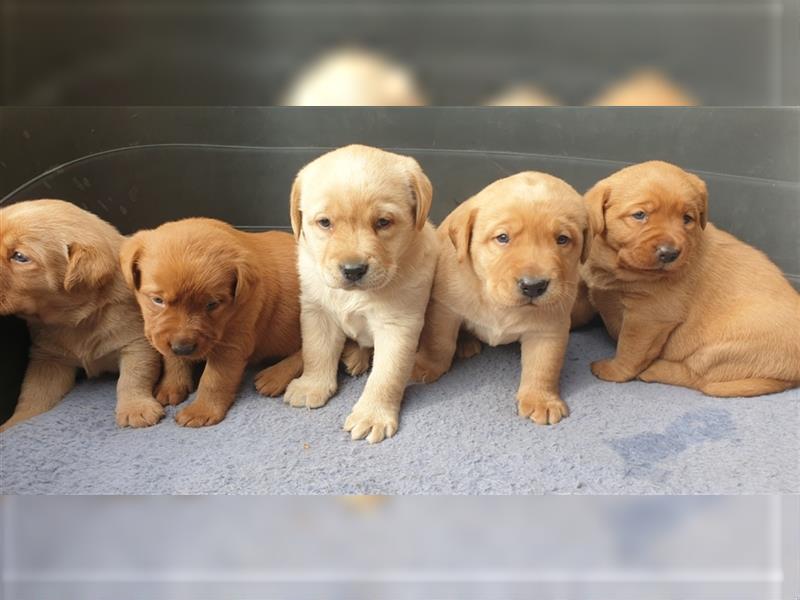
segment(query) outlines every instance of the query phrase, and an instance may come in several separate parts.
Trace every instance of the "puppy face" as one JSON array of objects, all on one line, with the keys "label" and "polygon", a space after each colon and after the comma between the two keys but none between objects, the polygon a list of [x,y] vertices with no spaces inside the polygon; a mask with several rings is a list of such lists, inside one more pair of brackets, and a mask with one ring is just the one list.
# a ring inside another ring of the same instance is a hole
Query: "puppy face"
[{"label": "puppy face", "polygon": [[247,294],[256,280],[246,252],[241,246],[233,229],[223,223],[207,219],[188,219],[163,225],[154,230],[139,232],[123,244],[120,260],[126,280],[135,293],[144,317],[146,337],[157,350],[165,355],[172,354],[193,360],[204,360],[215,346],[225,343],[225,328],[235,313],[247,300]]},{"label": "puppy face", "polygon": [[301,245],[311,253],[320,276],[329,287],[348,290],[355,289],[368,290],[381,288],[392,281],[405,254],[426,222],[432,199],[432,186],[414,159],[369,147],[352,145],[333,151],[313,161],[301,170],[293,186],[291,197],[291,213],[293,230]]},{"label": "puppy face", "polygon": [[484,296],[497,305],[505,307],[540,306],[571,303],[577,286],[578,264],[587,257],[591,238],[586,211],[580,195],[570,186],[561,180],[542,173],[524,172],[495,182],[456,209],[448,220],[448,233],[461,262],[470,264],[482,285]]},{"label": "puppy face", "polygon": [[110,281],[117,271],[117,251],[122,237],[111,225],[70,203],[57,200],[36,200],[14,204],[0,210],[0,314],[15,314],[26,317],[34,317],[46,322],[58,320],[59,308],[70,304],[91,303],[98,290]]},{"label": "puppy face", "polygon": [[595,233],[604,236],[606,243],[617,252],[618,267],[645,276],[679,271],[689,261],[702,237],[702,232],[707,222],[707,193],[705,184],[697,177],[665,162],[652,161],[625,168],[595,185],[586,195]]}]

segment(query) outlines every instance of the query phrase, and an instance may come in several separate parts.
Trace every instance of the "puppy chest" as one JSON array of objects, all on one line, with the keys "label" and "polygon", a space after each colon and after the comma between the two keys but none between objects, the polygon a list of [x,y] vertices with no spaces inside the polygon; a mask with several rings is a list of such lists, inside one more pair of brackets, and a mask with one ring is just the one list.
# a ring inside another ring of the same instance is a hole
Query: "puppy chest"
[{"label": "puppy chest", "polygon": [[492,346],[502,345],[518,341],[520,337],[520,333],[514,329],[499,328],[496,324],[490,325],[481,323],[477,323],[467,320],[465,324],[468,330],[478,337],[482,341]]},{"label": "puppy chest", "polygon": [[372,330],[366,317],[363,313],[355,312],[345,312],[337,315],[340,327],[347,337],[355,341],[362,347],[374,347],[374,339]]}]

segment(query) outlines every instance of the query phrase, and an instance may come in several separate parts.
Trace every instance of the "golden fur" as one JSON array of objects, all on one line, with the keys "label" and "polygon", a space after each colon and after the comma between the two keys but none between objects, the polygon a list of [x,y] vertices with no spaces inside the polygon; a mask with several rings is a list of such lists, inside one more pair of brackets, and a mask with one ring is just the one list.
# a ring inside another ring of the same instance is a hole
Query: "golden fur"
[{"label": "golden fur", "polygon": [[[522,378],[517,396],[519,413],[541,424],[553,424],[568,415],[568,408],[559,395],[559,378],[568,339],[570,310],[576,295],[579,262],[586,257],[591,239],[587,214],[581,196],[562,180],[542,173],[524,172],[494,182],[455,209],[438,228],[440,252],[434,285],[413,374],[414,379],[429,382],[437,379],[450,368],[455,352],[467,357],[480,349],[475,341],[464,337],[458,342],[460,326],[492,346],[521,341],[522,353]],[[543,295],[533,298],[523,293],[524,280],[550,280]]]},{"label": "golden fur", "polygon": [[[293,229],[299,241],[299,270],[301,291],[304,374],[288,386],[285,397],[292,406],[322,407],[337,390],[337,360],[347,337],[359,344],[353,351],[362,363],[368,356],[368,348],[374,347],[374,366],[363,393],[344,425],[354,440],[366,437],[369,442],[378,442],[396,433],[403,394],[411,371],[435,267],[437,246],[434,229],[426,222],[432,199],[432,185],[414,159],[363,146],[352,145],[327,153],[305,166],[298,174],[291,193],[291,217]],[[351,264],[366,266],[367,270],[357,282],[348,280],[341,268]]]},{"label": "golden fur", "polygon": [[220,221],[202,218],[193,218],[164,224],[153,230],[141,231],[125,242],[120,256],[127,283],[135,291],[144,319],[146,337],[164,357],[167,372],[175,374],[167,393],[171,405],[185,400],[192,386],[190,367],[192,361],[206,361],[196,399],[176,414],[176,421],[182,425],[196,427],[215,424],[221,421],[234,401],[246,365],[270,358],[288,358],[256,375],[256,387],[265,395],[281,395],[288,383],[302,371],[295,241],[290,234],[281,232],[243,233]]},{"label": "golden fur", "polygon": [[[800,384],[800,297],[767,256],[707,222],[707,195],[705,183],[697,177],[665,162],[651,161],[626,168],[597,183],[586,195],[595,234],[592,252],[581,273],[589,288],[589,299],[598,310],[611,336],[618,340],[616,357],[592,363],[592,373],[604,380],[620,382],[636,379],[691,387],[713,396],[751,396],[781,391]],[[658,261],[657,248],[666,244],[681,251],[677,259],[667,264]]]},{"label": "golden fur", "polygon": [[90,378],[104,372],[118,372],[116,419],[119,426],[152,426],[164,416],[162,405],[152,396],[161,368],[161,360],[144,338],[142,320],[134,298],[126,286],[118,264],[118,252],[123,238],[113,226],[70,203],[58,200],[34,200],[11,205],[0,211],[0,314],[15,314],[27,320],[32,340],[29,363],[15,413],[1,428],[6,429],[24,420],[52,409],[74,387],[77,368],[83,368]]}]

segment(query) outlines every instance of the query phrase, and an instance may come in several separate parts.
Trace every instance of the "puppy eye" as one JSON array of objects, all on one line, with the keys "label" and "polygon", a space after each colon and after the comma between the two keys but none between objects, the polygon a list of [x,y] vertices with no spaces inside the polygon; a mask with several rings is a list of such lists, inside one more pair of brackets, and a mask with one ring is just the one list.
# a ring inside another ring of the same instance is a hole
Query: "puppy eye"
[{"label": "puppy eye", "polygon": [[510,242],[510,238],[507,233],[502,233],[495,237],[495,239],[499,244],[504,245],[508,244]]},{"label": "puppy eye", "polygon": [[565,245],[569,243],[570,239],[568,236],[564,235],[559,235],[556,239],[557,244],[560,245]]},{"label": "puppy eye", "polygon": [[210,301],[212,302],[208,302],[206,306],[206,310],[210,312],[217,308],[218,307],[220,303],[217,301]]},{"label": "puppy eye", "polygon": [[163,298],[157,296],[153,296],[152,298],[151,296],[151,300],[155,305],[160,306],[164,306],[164,302]]},{"label": "puppy eye", "polygon": [[375,222],[375,227],[378,229],[385,229],[389,227],[392,223],[393,222],[389,219],[385,218],[380,218]]},{"label": "puppy eye", "polygon": [[11,260],[21,264],[25,264],[30,262],[30,259],[25,255],[18,251],[15,251],[11,256]]},{"label": "puppy eye", "polygon": [[689,224],[694,221],[694,218],[688,213],[683,216],[683,220],[685,224]]},{"label": "puppy eye", "polygon": [[647,216],[647,215],[644,211],[640,210],[630,215],[635,219],[641,221],[645,220]]},{"label": "puppy eye", "polygon": [[321,218],[317,220],[317,224],[323,229],[328,229],[332,226],[330,219],[326,218]]}]

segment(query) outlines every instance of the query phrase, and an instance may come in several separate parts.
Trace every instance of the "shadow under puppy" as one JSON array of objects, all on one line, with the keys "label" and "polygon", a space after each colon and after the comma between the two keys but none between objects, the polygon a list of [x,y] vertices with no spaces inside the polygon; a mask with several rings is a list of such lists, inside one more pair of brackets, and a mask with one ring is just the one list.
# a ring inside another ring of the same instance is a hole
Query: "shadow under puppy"
[{"label": "shadow under puppy", "polygon": [[524,172],[494,182],[455,209],[438,227],[440,251],[435,279],[412,378],[426,382],[435,381],[450,368],[456,350],[460,326],[492,346],[519,341],[521,345],[522,375],[517,395],[519,414],[543,425],[557,423],[570,412],[559,394],[559,379],[568,341],[571,309],[577,292],[579,262],[586,259],[591,241],[587,214],[581,196],[564,181],[544,173]]},{"label": "shadow under puppy", "polygon": [[595,235],[591,254],[582,271],[592,305],[597,308],[611,336],[617,340],[616,357],[592,363],[592,372],[603,380],[621,382],[635,378],[693,388],[713,396],[752,396],[780,391],[800,385],[800,297],[766,255],[708,222],[707,191],[703,180],[669,163],[651,161],[624,168],[598,183],[585,194]]},{"label": "shadow under puppy", "polygon": [[124,238],[112,225],[70,203],[58,200],[31,200],[0,209],[0,314],[14,314],[25,319],[31,334],[30,358],[15,412],[1,428],[6,429],[24,420],[52,409],[74,387],[77,369],[82,368],[90,378],[105,372],[118,372],[116,418],[117,425],[139,427],[153,425],[165,415],[162,406],[152,395],[161,370],[161,359],[144,337],[142,319],[134,298],[124,281],[118,262],[118,252]]},{"label": "shadow under puppy", "polygon": [[415,159],[364,146],[352,145],[329,152],[308,164],[298,174],[291,193],[291,222],[299,244],[298,259],[301,293],[304,374],[288,386],[285,397],[292,406],[322,407],[337,390],[337,361],[348,337],[363,349],[374,347],[373,368],[362,395],[343,425],[354,440],[366,437],[369,443],[379,442],[397,432],[401,403],[411,370],[436,265],[437,245],[434,229],[427,221],[432,199],[432,186]]},{"label": "shadow under puppy", "polygon": [[176,414],[175,419],[180,425],[198,427],[220,423],[234,402],[246,365],[270,358],[288,358],[260,372],[256,378],[256,387],[263,395],[279,396],[291,380],[302,372],[295,240],[290,234],[281,232],[244,233],[216,219],[192,218],[164,224],[153,230],[140,231],[124,243],[121,253],[121,263],[129,286],[135,291],[143,315],[146,337],[164,357],[165,367],[177,373],[169,393],[169,404],[178,404],[186,398],[192,387],[191,361],[206,361],[195,400]]}]

